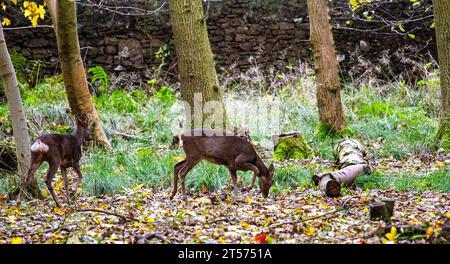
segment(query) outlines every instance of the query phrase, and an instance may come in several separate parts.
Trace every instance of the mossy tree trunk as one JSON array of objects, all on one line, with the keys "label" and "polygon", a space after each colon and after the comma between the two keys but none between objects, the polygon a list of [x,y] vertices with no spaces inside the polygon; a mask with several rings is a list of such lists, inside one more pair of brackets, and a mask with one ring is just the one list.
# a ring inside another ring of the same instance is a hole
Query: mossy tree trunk
[{"label": "mossy tree trunk", "polygon": [[437,135],[437,139],[445,152],[450,152],[450,10],[450,0],[432,0],[435,18],[436,32],[436,38],[438,54],[440,74],[441,99],[442,105],[439,127]]},{"label": "mossy tree trunk", "polygon": [[190,109],[186,109],[187,124],[191,123],[196,127],[217,128],[227,124],[226,110],[222,99],[223,94],[219,84],[215,68],[215,64],[208,37],[206,21],[201,0],[170,0],[169,5],[170,17],[174,39],[175,46],[183,100],[188,103]]},{"label": "mossy tree trunk", "polygon": [[56,3],[52,2],[49,6],[56,33],[58,49],[66,91],[70,107],[74,115],[87,115],[92,122],[93,126],[93,130],[92,134],[95,141],[104,147],[111,148],[110,143],[102,127],[102,125],[92,101],[88,86],[83,63],[81,56],[77,29],[76,8],[76,4],[74,0],[58,0]]},{"label": "mossy tree trunk", "polygon": [[345,127],[345,119],[341,100],[340,87],[340,81],[338,73],[338,66],[331,26],[329,19],[328,4],[328,0],[308,0],[308,9],[310,24],[310,39],[313,49],[315,60],[315,64],[317,88],[316,92],[320,119],[321,124],[334,131],[339,132]]},{"label": "mossy tree trunk", "polygon": [[21,98],[15,71],[12,64],[3,33],[3,28],[0,24],[0,74],[3,80],[5,92],[7,98],[9,113],[11,120],[13,130],[18,168],[18,172],[20,177],[20,197],[37,198],[42,197],[37,182],[35,178],[31,179],[25,187],[23,184],[30,166],[30,159],[31,155],[30,146],[30,142],[26,118]]}]

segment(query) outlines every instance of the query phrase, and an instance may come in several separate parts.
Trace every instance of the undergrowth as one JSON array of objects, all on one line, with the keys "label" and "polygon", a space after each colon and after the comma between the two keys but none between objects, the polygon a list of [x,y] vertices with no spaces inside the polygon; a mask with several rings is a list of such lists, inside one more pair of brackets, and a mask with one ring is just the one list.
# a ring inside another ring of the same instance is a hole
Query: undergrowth
[{"label": "undergrowth", "polygon": [[[239,106],[254,104],[256,97],[262,105],[279,101],[279,116],[266,116],[266,121],[271,125],[278,126],[280,132],[300,131],[317,156],[326,159],[332,159],[332,147],[342,136],[358,138],[368,146],[373,158],[392,158],[401,160],[415,154],[428,152],[430,139],[436,130],[439,105],[437,75],[430,71],[429,78],[414,86],[408,86],[403,81],[384,82],[373,80],[363,83],[353,82],[343,86],[343,101],[347,125],[345,132],[340,134],[331,134],[319,124],[315,97],[314,78],[306,66],[290,67],[286,74],[275,74],[272,78],[263,78],[256,68],[244,75],[222,78],[222,84],[225,88],[226,100]],[[183,109],[176,101],[180,96],[171,86],[163,86],[153,91],[151,95],[141,90],[126,91],[116,89],[110,92],[105,86],[93,99],[107,133],[113,144],[113,152],[91,147],[85,149],[81,164],[84,173],[83,190],[84,195],[103,195],[121,192],[140,184],[151,187],[165,189],[172,186],[174,164],[183,158],[184,154],[180,149],[174,150],[168,148],[173,135],[173,131],[179,129],[178,122]],[[71,133],[74,124],[67,110],[68,104],[61,76],[46,79],[34,86],[22,84],[21,89],[32,138],[44,133]],[[450,191],[450,174],[446,168],[425,175],[405,174],[392,174],[380,172],[358,178],[357,185],[362,188],[392,188],[400,190],[425,190]],[[187,190],[217,189],[231,186],[227,168],[203,162],[190,172],[187,178]],[[282,193],[292,186],[313,187],[311,177],[318,169],[289,164],[277,167],[273,193]],[[250,131],[252,139],[264,148],[270,150],[271,132]],[[11,135],[10,123],[6,104],[0,104],[1,130]],[[233,124],[248,124],[248,120],[259,118],[255,113],[231,115]],[[4,194],[16,183],[4,175],[0,175],[0,193]],[[251,180],[251,172],[238,172],[246,186]],[[47,167],[43,166],[37,173],[40,183]]]}]

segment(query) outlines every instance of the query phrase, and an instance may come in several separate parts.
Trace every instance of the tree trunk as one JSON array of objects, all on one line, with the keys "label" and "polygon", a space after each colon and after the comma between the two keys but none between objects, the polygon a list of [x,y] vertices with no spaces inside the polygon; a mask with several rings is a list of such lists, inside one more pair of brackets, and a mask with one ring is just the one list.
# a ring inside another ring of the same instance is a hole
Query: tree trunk
[{"label": "tree trunk", "polygon": [[437,135],[437,140],[440,141],[441,145],[446,152],[450,152],[450,11],[450,1],[446,0],[433,0],[433,8],[435,17],[436,33],[436,38],[439,62],[442,107],[439,127]]},{"label": "tree trunk", "polygon": [[206,18],[203,13],[202,0],[169,0],[169,6],[170,16],[175,46],[183,100],[188,103],[186,106],[187,125],[192,124],[198,128],[202,127],[209,128],[220,128],[227,123],[226,110],[222,99],[223,94],[219,84],[215,68],[215,64],[208,37],[206,22]]},{"label": "tree trunk", "polygon": [[9,112],[12,124],[18,167],[18,171],[20,178],[20,197],[38,198],[42,197],[35,177],[33,177],[25,187],[23,184],[25,179],[30,165],[30,159],[31,155],[30,146],[30,141],[28,133],[27,123],[16,76],[6,44],[1,24],[0,26],[0,74],[3,80],[5,92],[7,99]]},{"label": "tree trunk", "polygon": [[329,23],[328,0],[308,0],[308,10],[310,22],[310,38],[315,59],[315,64],[317,88],[317,97],[320,122],[328,129],[339,132],[345,127],[345,119],[342,107],[340,91],[340,81],[338,73],[338,65],[336,57],[335,47],[330,22]]},{"label": "tree trunk", "polygon": [[56,3],[56,12],[54,5],[50,5],[50,13],[57,16],[52,18],[55,25],[58,49],[66,91],[70,107],[74,115],[87,115],[92,122],[93,126],[92,136],[94,140],[105,147],[111,148],[109,141],[104,132],[102,125],[92,101],[87,82],[83,62],[81,57],[77,30],[76,7],[75,0],[58,0]]}]

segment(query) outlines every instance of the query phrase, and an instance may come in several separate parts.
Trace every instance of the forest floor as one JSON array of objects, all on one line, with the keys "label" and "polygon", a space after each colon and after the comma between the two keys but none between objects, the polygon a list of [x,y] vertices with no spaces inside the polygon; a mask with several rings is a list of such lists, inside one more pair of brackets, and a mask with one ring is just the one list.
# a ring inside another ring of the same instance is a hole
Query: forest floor
[{"label": "forest floor", "polygon": [[[220,82],[225,88],[229,110],[238,105],[239,111],[229,117],[237,127],[250,128],[252,140],[257,144],[258,152],[266,163],[275,162],[275,179],[268,199],[263,199],[256,189],[249,192],[240,191],[241,199],[234,203],[231,199],[230,177],[225,167],[203,162],[189,173],[186,180],[189,202],[186,206],[178,194],[172,202],[168,198],[171,190],[174,164],[185,157],[182,150],[169,148],[184,111],[180,93],[173,84],[161,82],[151,93],[118,84],[114,88],[103,90],[96,88],[93,99],[113,147],[112,151],[85,144],[80,167],[85,177],[77,201],[70,207],[56,208],[42,180],[49,166],[43,164],[35,175],[46,197],[44,201],[36,200],[19,203],[7,199],[8,194],[18,186],[18,176],[0,171],[0,243],[277,243],[449,243],[440,233],[443,225],[450,224],[450,154],[434,148],[431,143],[437,128],[440,104],[438,71],[430,69],[428,75],[416,85],[408,85],[402,80],[389,82],[373,80],[346,83],[341,91],[348,129],[341,135],[333,135],[321,129],[316,103],[314,79],[305,65],[282,75],[259,77],[264,75],[255,68],[237,76],[225,76]],[[21,80],[21,92],[27,115],[31,139],[46,133],[73,133],[73,117],[67,112],[68,106],[62,76],[52,76],[32,85],[25,80]],[[317,173],[336,169],[333,158],[333,147],[342,137],[358,139],[367,149],[370,163],[375,169],[374,173],[357,177],[355,188],[342,190],[343,197],[335,199],[327,198],[314,186],[311,177]],[[299,130],[314,151],[314,159],[276,161],[272,156],[271,134]],[[369,204],[386,198],[395,199],[395,213],[390,223],[369,220]],[[8,105],[4,101],[0,105],[0,131],[8,136],[8,140],[0,141],[0,145],[11,146],[12,127],[8,117]],[[53,182],[60,201],[65,197],[59,172]],[[249,183],[252,172],[240,173],[242,187]],[[271,106],[271,110],[256,114],[256,105]],[[259,120],[272,131],[259,131]]]},{"label": "forest floor", "polygon": [[[249,192],[242,190],[238,201],[234,202],[231,196],[231,185],[216,191],[211,191],[205,188],[198,192],[192,191],[188,192],[189,201],[187,205],[182,201],[179,193],[172,202],[169,198],[170,189],[152,189],[139,185],[122,194],[99,197],[81,195],[72,206],[56,208],[48,193],[45,201],[35,200],[18,204],[0,197],[0,243],[363,243],[449,243],[444,237],[439,235],[442,225],[450,223],[450,193],[431,191],[406,191],[356,188],[343,190],[343,196],[339,198],[327,198],[315,187],[290,187],[265,199],[254,189]],[[395,213],[390,223],[369,220],[369,203],[386,199],[395,199]],[[56,183],[56,190],[61,200],[65,197],[62,182],[59,178]],[[380,161],[381,167],[395,168],[396,162]],[[440,167],[434,161],[433,165],[424,166],[418,163],[419,168]],[[411,167],[411,161],[400,167]]]}]

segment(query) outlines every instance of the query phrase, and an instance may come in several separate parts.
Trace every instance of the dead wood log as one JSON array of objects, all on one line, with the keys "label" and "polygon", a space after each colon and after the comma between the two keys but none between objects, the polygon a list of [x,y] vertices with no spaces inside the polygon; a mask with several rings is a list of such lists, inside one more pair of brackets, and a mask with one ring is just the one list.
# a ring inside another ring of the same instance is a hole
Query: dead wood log
[{"label": "dead wood log", "polygon": [[[359,141],[351,139],[347,139],[338,143],[334,148],[334,154],[340,170],[335,172],[330,172],[320,173],[313,176],[313,180],[327,196],[332,197],[340,196],[340,192],[336,192],[337,188],[340,190],[340,185],[344,184],[347,188],[353,185],[357,177],[365,173],[371,173],[372,169],[369,164],[368,160],[366,158],[367,154],[362,145]],[[339,188],[336,187],[336,184],[339,184]]]},{"label": "dead wood log", "polygon": [[340,183],[337,181],[332,172],[328,172],[330,173],[323,173],[316,175],[313,176],[313,180],[315,184],[319,186],[320,190],[326,194],[326,196],[331,197],[338,197],[341,195],[340,190]]}]

